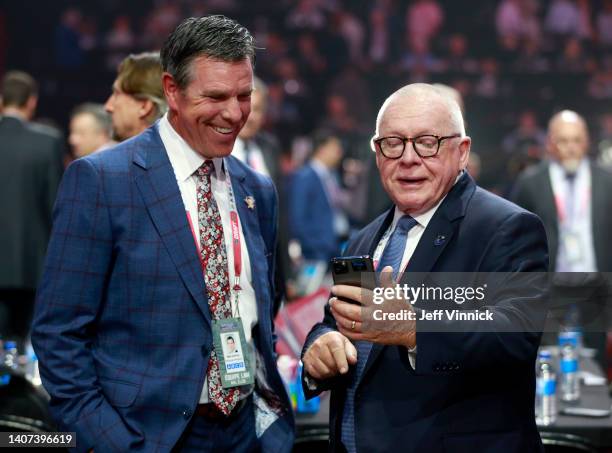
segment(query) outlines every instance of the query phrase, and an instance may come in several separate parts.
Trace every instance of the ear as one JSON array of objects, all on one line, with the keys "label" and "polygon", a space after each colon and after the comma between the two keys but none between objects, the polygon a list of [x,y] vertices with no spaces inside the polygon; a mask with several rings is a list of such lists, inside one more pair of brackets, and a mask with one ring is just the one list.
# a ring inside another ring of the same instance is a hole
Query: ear
[{"label": "ear", "polygon": [[142,103],[138,113],[140,119],[144,119],[148,117],[151,113],[155,107],[154,103],[151,100],[147,99],[143,101],[141,101]]},{"label": "ear", "polygon": [[178,110],[178,97],[181,96],[181,91],[175,80],[171,74],[164,72],[162,75],[162,84],[164,92],[168,105],[169,110]]},{"label": "ear", "polygon": [[375,160],[377,168],[380,169],[380,161],[383,157],[381,153],[377,150],[377,146],[374,142],[376,135],[374,135],[370,140],[370,147],[371,151],[375,154]]},{"label": "ear", "polygon": [[554,159],[558,158],[558,151],[554,142],[550,134],[547,135],[545,146],[548,154],[548,155],[553,157]]},{"label": "ear", "polygon": [[471,146],[471,138],[467,136],[463,137],[459,145],[460,161],[460,169],[466,169],[468,163]]},{"label": "ear", "polygon": [[33,95],[34,96],[30,96],[26,102],[26,108],[27,114],[29,117],[29,119],[33,118],[35,114],[37,106],[38,98],[37,96]]}]

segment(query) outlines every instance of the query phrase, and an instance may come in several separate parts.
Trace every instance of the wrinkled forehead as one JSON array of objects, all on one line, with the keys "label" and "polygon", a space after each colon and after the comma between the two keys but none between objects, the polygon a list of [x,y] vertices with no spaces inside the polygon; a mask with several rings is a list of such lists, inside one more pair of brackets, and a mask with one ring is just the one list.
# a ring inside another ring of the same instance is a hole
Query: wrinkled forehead
[{"label": "wrinkled forehead", "polygon": [[395,95],[388,99],[382,106],[377,119],[376,131],[378,135],[382,134],[403,132],[408,135],[420,133],[432,133],[440,135],[452,133],[464,132],[463,122],[459,108],[448,99],[434,93],[412,95],[406,94]]}]

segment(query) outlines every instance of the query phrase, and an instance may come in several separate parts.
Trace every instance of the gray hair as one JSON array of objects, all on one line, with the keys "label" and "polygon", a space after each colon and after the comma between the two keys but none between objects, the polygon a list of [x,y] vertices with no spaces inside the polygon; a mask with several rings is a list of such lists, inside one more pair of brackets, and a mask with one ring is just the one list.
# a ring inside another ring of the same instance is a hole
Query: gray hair
[{"label": "gray hair", "polygon": [[184,20],[167,38],[161,50],[161,59],[163,70],[173,77],[180,88],[184,88],[191,80],[190,70],[192,61],[198,57],[204,56],[223,61],[232,62],[240,61],[248,57],[253,65],[255,58],[254,38],[246,28],[234,21],[222,15],[211,15],[198,18],[189,18]]},{"label": "gray hair", "polygon": [[88,114],[92,116],[99,130],[103,131],[110,136],[112,135],[112,123],[111,116],[106,111],[102,104],[90,103],[83,103],[74,108],[71,114],[71,118],[84,114]]}]

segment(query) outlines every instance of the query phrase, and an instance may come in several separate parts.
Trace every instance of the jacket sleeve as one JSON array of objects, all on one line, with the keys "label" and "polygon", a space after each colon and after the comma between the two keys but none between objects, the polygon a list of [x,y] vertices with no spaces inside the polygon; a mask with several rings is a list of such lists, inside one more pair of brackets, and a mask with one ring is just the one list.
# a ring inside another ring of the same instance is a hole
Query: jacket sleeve
[{"label": "jacket sleeve", "polygon": [[491,313],[494,321],[465,321],[449,320],[446,316],[441,320],[421,320],[417,312],[417,337],[418,352],[416,360],[417,374],[446,374],[461,373],[496,367],[522,366],[535,358],[547,311],[547,279],[548,255],[545,231],[539,218],[533,214],[522,211],[510,216],[500,227],[487,246],[479,268],[480,273],[485,273],[490,282],[480,312],[487,308]]},{"label": "jacket sleeve", "polygon": [[[306,397],[311,398],[319,394],[324,391],[329,390],[337,386],[346,386],[347,375],[338,376],[323,381],[315,380],[303,372],[302,379],[302,386]],[[325,304],[323,320],[312,327],[305,340],[301,355],[301,359],[308,349],[314,342],[318,338],[324,334],[333,331],[338,331],[336,322],[331,312],[329,304]],[[351,256],[356,254],[356,246],[357,240],[350,240],[345,252],[343,256]]]},{"label": "jacket sleeve", "polygon": [[67,170],[61,184],[53,215],[54,222],[41,284],[38,290],[32,331],[32,342],[39,360],[41,376],[45,387],[51,397],[51,411],[61,430],[76,432],[77,451],[123,451],[130,450],[143,439],[142,434],[128,426],[107,400],[100,386],[93,357],[96,338],[96,320],[104,302],[105,289],[112,261],[112,231],[107,201],[105,200],[101,174],[88,159],[81,159],[74,162]]}]

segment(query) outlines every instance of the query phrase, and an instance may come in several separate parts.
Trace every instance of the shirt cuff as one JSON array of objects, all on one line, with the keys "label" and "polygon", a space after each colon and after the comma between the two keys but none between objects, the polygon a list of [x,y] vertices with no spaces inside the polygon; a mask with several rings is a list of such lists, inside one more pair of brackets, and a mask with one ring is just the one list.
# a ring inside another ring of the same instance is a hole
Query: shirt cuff
[{"label": "shirt cuff", "polygon": [[417,351],[417,347],[416,344],[413,348],[408,348],[407,353],[408,351],[408,358],[411,366],[416,372],[416,359]]},{"label": "shirt cuff", "polygon": [[313,391],[317,391],[318,387],[318,385],[315,379],[311,377],[305,372],[304,373],[303,378],[306,385],[309,390]]}]

